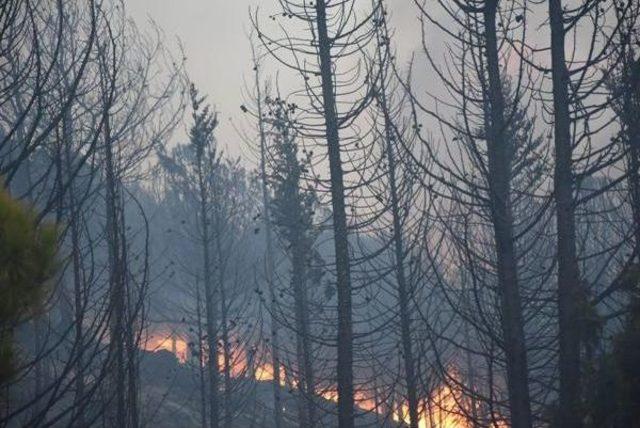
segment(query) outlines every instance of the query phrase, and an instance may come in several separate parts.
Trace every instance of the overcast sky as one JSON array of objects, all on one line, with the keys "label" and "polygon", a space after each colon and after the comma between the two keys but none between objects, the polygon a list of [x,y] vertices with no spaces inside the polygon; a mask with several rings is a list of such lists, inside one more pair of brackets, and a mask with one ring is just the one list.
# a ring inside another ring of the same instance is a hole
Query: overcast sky
[{"label": "overcast sky", "polygon": [[[221,124],[217,133],[218,139],[233,156],[247,154],[230,121],[233,117],[235,124],[244,129],[240,105],[247,101],[242,97],[246,81],[252,82],[251,48],[248,36],[251,30],[249,8],[259,7],[259,16],[262,23],[269,25],[269,14],[279,15],[281,10],[277,0],[127,0],[126,5],[129,13],[142,29],[153,19],[163,31],[167,42],[176,46],[179,38],[186,53],[189,76],[202,92],[208,95],[208,101],[215,106],[219,114]],[[393,42],[400,66],[405,65],[413,53],[421,51],[421,31],[417,8],[413,0],[387,0],[386,4],[391,16],[391,25],[395,32]],[[424,97],[426,92],[448,98],[443,85],[432,70],[419,60],[411,76],[418,97]],[[547,25],[541,25],[546,19],[546,7],[540,5],[527,15],[528,44],[539,47],[548,45]],[[425,32],[430,53],[440,62],[449,39],[431,23]],[[441,8],[434,2],[427,2],[434,17],[441,24],[447,21]],[[285,94],[290,89],[299,88],[298,80],[288,89],[286,80],[279,85]],[[184,139],[186,134],[181,130],[175,139]],[[366,7],[371,1],[359,0]],[[439,128],[433,127],[436,134]]]},{"label": "overcast sky", "polygon": [[[260,16],[265,17],[280,10],[276,0],[128,0],[126,3],[129,13],[142,29],[152,19],[161,27],[168,42],[175,44],[176,37],[181,40],[187,56],[187,68],[191,79],[200,89],[209,96],[209,102],[215,105],[221,116],[222,122],[218,135],[220,140],[234,153],[240,153],[233,149],[238,144],[236,134],[229,122],[230,117],[239,117],[244,79],[252,79],[252,70],[250,45],[247,35],[250,31],[249,8],[260,5]],[[393,24],[397,31],[394,43],[398,46],[399,56],[403,59],[408,58],[412,51],[419,47],[420,29],[413,0],[389,0],[388,7],[392,10]]]}]

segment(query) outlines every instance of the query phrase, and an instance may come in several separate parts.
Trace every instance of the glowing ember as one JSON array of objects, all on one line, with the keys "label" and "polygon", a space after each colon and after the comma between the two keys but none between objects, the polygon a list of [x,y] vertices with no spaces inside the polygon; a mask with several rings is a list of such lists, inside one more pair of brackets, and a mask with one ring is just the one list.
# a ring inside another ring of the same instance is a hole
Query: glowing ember
[{"label": "glowing ember", "polygon": [[[254,375],[255,380],[260,381],[273,381],[275,376],[274,375],[274,369],[271,363],[266,362],[259,365],[255,368]],[[282,387],[286,387],[286,373],[285,369],[281,365],[280,370],[280,378],[279,382]]]}]

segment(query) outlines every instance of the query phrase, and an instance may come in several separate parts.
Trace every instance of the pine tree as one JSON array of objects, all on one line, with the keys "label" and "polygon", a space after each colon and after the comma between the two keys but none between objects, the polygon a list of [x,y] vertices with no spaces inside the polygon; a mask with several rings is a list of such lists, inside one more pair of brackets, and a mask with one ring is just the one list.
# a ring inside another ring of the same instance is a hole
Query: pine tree
[{"label": "pine tree", "polygon": [[295,104],[288,104],[279,98],[270,102],[271,108],[273,141],[270,148],[272,159],[271,185],[274,190],[272,205],[273,220],[288,250],[292,268],[291,279],[295,305],[296,343],[299,377],[299,422],[301,427],[314,427],[314,375],[312,366],[309,311],[307,289],[310,271],[309,267],[314,255],[313,244],[315,237],[313,222],[314,210],[317,202],[315,191],[311,188],[303,188],[305,174],[308,170],[311,159],[309,152],[300,158],[296,141],[296,131],[293,118],[296,108]]}]

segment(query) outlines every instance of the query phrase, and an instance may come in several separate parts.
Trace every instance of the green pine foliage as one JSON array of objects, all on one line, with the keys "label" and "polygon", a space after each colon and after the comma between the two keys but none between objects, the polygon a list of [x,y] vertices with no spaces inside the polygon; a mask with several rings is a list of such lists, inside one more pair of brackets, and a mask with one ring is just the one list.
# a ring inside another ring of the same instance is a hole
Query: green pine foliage
[{"label": "green pine foliage", "polygon": [[48,289],[47,282],[55,272],[56,266],[55,260],[57,235],[56,228],[52,225],[37,226],[35,212],[12,198],[6,190],[0,190],[0,385],[10,379],[14,371],[14,363],[15,347],[13,341],[13,331],[16,326],[24,322],[43,308]]},{"label": "green pine foliage", "polygon": [[292,242],[302,240],[299,244],[308,249],[313,238],[309,235],[313,227],[313,216],[317,199],[314,189],[310,187],[303,188],[304,177],[309,171],[312,153],[305,151],[302,157],[299,155],[294,115],[297,107],[293,104],[289,104],[279,98],[267,100],[270,107],[269,114],[273,129],[273,139],[271,147],[271,161],[272,171],[269,182],[274,191],[273,200],[273,214],[275,222],[287,242]]}]

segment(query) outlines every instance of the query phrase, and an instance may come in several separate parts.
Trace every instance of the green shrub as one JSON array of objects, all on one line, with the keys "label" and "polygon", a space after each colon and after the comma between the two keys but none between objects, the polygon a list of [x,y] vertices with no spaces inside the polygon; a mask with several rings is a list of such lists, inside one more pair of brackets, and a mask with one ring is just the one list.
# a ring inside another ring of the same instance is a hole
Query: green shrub
[{"label": "green shrub", "polygon": [[56,248],[57,232],[53,225],[37,226],[35,212],[14,199],[4,190],[0,190],[0,384],[10,379],[14,371],[14,353],[13,332],[14,328],[42,310],[46,299],[48,280],[53,276],[56,266]]}]

